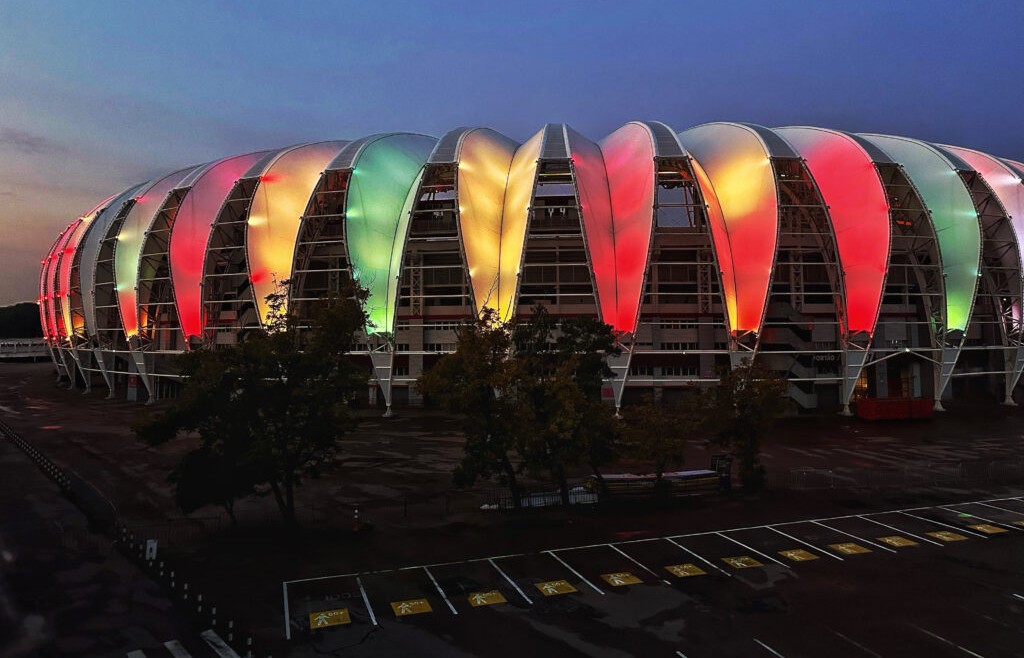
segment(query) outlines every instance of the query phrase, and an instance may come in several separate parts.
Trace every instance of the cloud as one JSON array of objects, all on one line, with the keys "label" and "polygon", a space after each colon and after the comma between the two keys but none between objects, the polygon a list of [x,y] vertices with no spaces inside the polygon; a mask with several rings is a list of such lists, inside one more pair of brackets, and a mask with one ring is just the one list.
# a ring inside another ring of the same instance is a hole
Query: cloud
[{"label": "cloud", "polygon": [[34,155],[52,153],[64,150],[54,142],[44,137],[22,130],[0,127],[0,149],[8,150],[24,154]]}]

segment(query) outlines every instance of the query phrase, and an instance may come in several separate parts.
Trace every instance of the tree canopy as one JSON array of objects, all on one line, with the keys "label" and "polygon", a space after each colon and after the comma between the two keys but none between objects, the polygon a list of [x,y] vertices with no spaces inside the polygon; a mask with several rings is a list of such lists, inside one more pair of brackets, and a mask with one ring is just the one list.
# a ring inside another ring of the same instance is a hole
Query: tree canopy
[{"label": "tree canopy", "polygon": [[250,332],[236,345],[194,350],[180,357],[179,368],[186,382],[180,395],[162,412],[137,426],[138,436],[152,445],[168,441],[185,432],[196,432],[201,444],[186,456],[171,475],[179,505],[187,512],[209,504],[221,505],[231,513],[235,498],[270,489],[286,523],[295,524],[295,490],[305,477],[314,476],[334,461],[344,434],[355,425],[349,404],[367,384],[367,372],[347,356],[366,323],[365,290],[352,287],[339,296],[320,301],[311,322],[302,322],[285,310],[286,287],[267,298],[271,309],[266,328]]}]

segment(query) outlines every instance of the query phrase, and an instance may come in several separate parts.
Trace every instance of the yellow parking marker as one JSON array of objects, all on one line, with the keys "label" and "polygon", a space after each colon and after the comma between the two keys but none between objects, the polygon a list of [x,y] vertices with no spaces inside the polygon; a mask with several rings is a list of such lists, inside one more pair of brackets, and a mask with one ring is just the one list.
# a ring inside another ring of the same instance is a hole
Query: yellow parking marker
[{"label": "yellow parking marker", "polygon": [[986,534],[991,535],[995,534],[1006,533],[1007,529],[986,523],[980,523],[982,524],[969,525],[968,527]]},{"label": "yellow parking marker", "polygon": [[895,547],[905,547],[918,545],[919,543],[898,535],[891,536],[878,537],[877,540]]},{"label": "yellow parking marker", "polygon": [[932,532],[927,532],[928,535],[946,542],[961,541],[969,539],[966,536],[949,531],[936,531]]},{"label": "yellow parking marker", "polygon": [[728,557],[721,559],[731,566],[737,569],[759,567],[764,566],[760,562],[748,556],[739,556],[735,557]]},{"label": "yellow parking marker", "polygon": [[706,575],[706,572],[695,565],[691,563],[684,563],[686,564],[672,565],[665,567],[666,570],[678,577],[689,577],[702,575]]},{"label": "yellow parking marker", "polygon": [[853,542],[843,542],[845,543],[830,544],[829,547],[840,553],[847,555],[867,553],[871,552],[871,550]]},{"label": "yellow parking marker", "polygon": [[1024,520],[1019,520],[1011,522],[1013,523],[1013,524],[1024,527]]},{"label": "yellow parking marker", "polygon": [[534,584],[544,596],[551,596],[576,592],[579,591],[565,580],[558,580],[539,583]]},{"label": "yellow parking marker", "polygon": [[392,602],[390,604],[394,612],[397,617],[425,613],[433,611],[427,599],[420,599],[408,600],[404,601]]},{"label": "yellow parking marker", "polygon": [[779,551],[779,554],[793,561],[799,562],[819,559],[818,556],[811,553],[803,549],[793,549],[789,550]]},{"label": "yellow parking marker", "polygon": [[351,623],[350,615],[347,608],[338,609],[315,612],[309,614],[309,624],[311,629],[325,628],[331,626],[347,624]]},{"label": "yellow parking marker", "polygon": [[493,590],[488,592],[479,592],[470,594],[467,598],[472,607],[486,606],[508,602],[499,590]]},{"label": "yellow parking marker", "polygon": [[639,584],[643,582],[634,575],[628,572],[614,572],[616,573],[602,574],[601,576],[609,585],[618,587],[621,586]]}]

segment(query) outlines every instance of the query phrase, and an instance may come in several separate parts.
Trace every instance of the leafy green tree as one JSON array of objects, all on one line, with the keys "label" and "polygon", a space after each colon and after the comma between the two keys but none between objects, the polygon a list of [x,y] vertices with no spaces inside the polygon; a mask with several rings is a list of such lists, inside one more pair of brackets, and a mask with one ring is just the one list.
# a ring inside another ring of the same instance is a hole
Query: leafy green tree
[{"label": "leafy green tree", "polygon": [[663,476],[671,468],[677,468],[684,463],[686,441],[697,434],[705,421],[698,395],[687,395],[678,402],[670,403],[655,399],[653,395],[647,394],[641,404],[627,407],[625,416],[627,448],[630,455],[640,460],[653,464],[655,475],[655,491],[658,496],[668,491]]},{"label": "leafy green tree", "polygon": [[[207,350],[196,350],[183,355],[178,365],[186,383],[181,394],[166,410],[137,427],[138,436],[152,445],[168,441],[184,432],[197,432],[201,443],[172,474],[178,502],[193,510],[206,504],[219,504],[229,509],[235,498],[258,489],[271,492],[287,524],[295,524],[295,491],[305,477],[314,477],[335,460],[343,435],[355,425],[349,404],[367,384],[367,372],[347,357],[366,322],[365,290],[352,286],[340,296],[321,300],[308,324],[285,312],[286,284],[267,299],[271,309],[265,330],[249,332],[237,345]],[[220,479],[208,477],[211,470],[223,469]]]},{"label": "leafy green tree", "polygon": [[773,371],[744,359],[740,365],[721,374],[719,385],[706,390],[703,395],[703,408],[713,442],[729,450],[737,460],[741,483],[747,492],[757,492],[765,487],[765,470],[759,459],[759,455],[762,439],[774,422],[788,408],[787,382]]},{"label": "leafy green tree", "polygon": [[520,424],[529,420],[518,415],[510,361],[511,339],[508,329],[499,322],[495,311],[486,307],[478,320],[461,325],[457,330],[457,350],[442,357],[436,365],[422,375],[417,384],[419,390],[448,412],[462,416],[465,443],[462,461],[453,474],[456,486],[470,486],[481,478],[496,477],[511,490],[514,507],[521,506],[521,489],[518,481],[521,467],[517,446],[517,435]]}]

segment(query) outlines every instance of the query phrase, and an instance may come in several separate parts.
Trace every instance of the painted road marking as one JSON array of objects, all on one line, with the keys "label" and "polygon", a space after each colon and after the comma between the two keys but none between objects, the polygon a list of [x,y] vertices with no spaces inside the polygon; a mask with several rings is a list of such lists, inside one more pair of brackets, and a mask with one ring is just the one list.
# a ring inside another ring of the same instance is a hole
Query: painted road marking
[{"label": "painted road marking", "polygon": [[200,633],[200,637],[204,640],[214,653],[220,658],[241,658],[213,629],[209,629]]},{"label": "painted road marking", "polygon": [[601,595],[605,595],[605,593],[588,580],[581,574],[559,557],[552,551],[546,551],[548,554],[559,562],[569,570],[583,582],[585,583]]},{"label": "painted road marking", "polygon": [[168,652],[171,654],[172,658],[191,658],[191,655],[180,641],[176,640],[170,640],[163,643]]},{"label": "painted road marking", "polygon": [[426,599],[417,599],[394,602],[390,603],[396,617],[432,612],[432,608]]},{"label": "painted road marking", "polygon": [[[970,535],[981,537],[986,537],[984,535],[966,530],[961,527],[955,526],[931,519],[908,513],[909,512],[901,511],[899,513],[925,522],[955,530],[962,531]],[[931,536],[935,536],[934,533],[926,533]]]},{"label": "painted road marking", "polygon": [[763,566],[762,563],[748,556],[739,556],[735,557],[726,557],[721,559],[734,568],[739,569],[759,567]]},{"label": "painted road marking", "polygon": [[350,624],[351,620],[348,608],[336,609],[309,613],[309,625],[311,629],[315,629],[329,627],[337,625]]},{"label": "painted road marking", "polygon": [[356,582],[359,587],[361,595],[370,617],[371,621],[374,626],[377,626],[378,624],[375,614],[371,606],[366,592],[361,582],[360,577],[356,576]]},{"label": "painted road marking", "polygon": [[677,577],[689,577],[703,575],[707,573],[692,563],[686,563],[684,564],[666,566],[665,569]]},{"label": "painted road marking", "polygon": [[493,559],[488,559],[488,561],[499,573],[522,597],[528,604],[532,605],[532,601],[518,585],[495,563]]},{"label": "painted road marking", "polygon": [[[968,505],[972,503],[958,503],[958,504],[942,506],[942,509],[947,509],[956,512],[960,518],[971,518],[986,524],[994,526],[1003,526],[1012,527],[1008,524],[1004,523],[976,515],[964,512],[960,512],[951,508],[957,506]],[[1017,530],[1014,526],[1012,529]],[[994,533],[985,533],[988,534],[996,534]],[[971,528],[975,526],[967,526]]]},{"label": "painted road marking", "polygon": [[724,574],[729,577],[733,575],[689,549],[670,538],[665,539],[682,550],[688,553],[717,571]]},{"label": "painted road marking", "polygon": [[749,551],[761,556],[769,561],[790,568],[778,560],[764,553],[744,544],[733,538],[719,532],[718,531],[717,535],[730,541]]},{"label": "painted road marking", "polygon": [[814,521],[815,524],[832,531],[841,534],[869,545],[892,553],[896,553],[895,550],[875,543],[871,541],[836,528],[832,527],[820,522]]},{"label": "painted road marking", "polygon": [[919,543],[909,539],[898,535],[894,535],[890,536],[878,537],[877,540],[883,542],[891,546],[898,547],[906,547],[919,545],[917,544]]},{"label": "painted road marking", "polygon": [[782,654],[777,651],[763,642],[755,638],[753,638],[756,643],[765,649],[773,655],[779,658],[785,658]]},{"label": "painted road marking", "polygon": [[535,587],[545,596],[552,596],[577,592],[579,591],[565,580],[558,580],[539,583],[535,583]]},{"label": "painted road marking", "polygon": [[1008,532],[1008,530],[988,523],[977,524],[969,525],[968,527],[979,531],[988,535],[1004,533]]},{"label": "painted road marking", "polygon": [[976,658],[984,658],[984,657],[947,639],[920,627],[912,624],[916,629],[944,643],[959,649],[967,654]]},{"label": "painted road marking", "polygon": [[652,570],[631,556],[612,544],[606,545],[625,557],[631,561],[638,566],[645,570],[657,579],[658,575]]},{"label": "painted road marking", "polygon": [[966,536],[949,531],[936,531],[927,533],[928,535],[942,540],[946,542],[963,541],[968,539]]},{"label": "painted road marking", "polygon": [[793,549],[789,550],[779,551],[779,554],[793,561],[799,562],[819,559],[818,556],[811,553],[803,549]]},{"label": "painted road marking", "polygon": [[449,600],[433,575],[426,566],[423,569],[428,576],[442,598],[449,608],[453,615],[457,615],[458,612]]},{"label": "painted road marking", "polygon": [[[977,501],[972,504],[982,505],[999,511],[1006,512],[1020,516],[1024,514],[1019,511],[993,505],[986,502],[981,501]],[[1024,525],[1024,521],[1012,521],[1013,524],[1018,525]]]},{"label": "painted road marking", "polygon": [[141,650],[134,650],[127,653],[126,656],[128,658],[146,658],[146,654]]},{"label": "painted road marking", "polygon": [[634,575],[628,572],[614,572],[616,573],[602,574],[601,576],[609,585],[617,587],[622,586],[638,584],[642,584],[642,581]]},{"label": "painted road marking", "polygon": [[906,531],[901,529],[864,516],[858,516],[857,518],[870,522],[894,531],[900,532],[908,536],[921,541],[935,545],[942,545],[941,543]]},{"label": "painted road marking", "polygon": [[[773,531],[787,538],[797,542],[806,546],[813,549],[817,550],[817,547],[814,546],[807,542],[792,536],[779,530],[775,528],[769,527]],[[843,559],[830,553],[825,552],[825,554],[837,560],[842,561]]]},{"label": "painted road marking", "polygon": [[833,549],[846,555],[869,553],[872,551],[871,550],[856,543],[852,542],[843,542],[845,543],[832,544],[828,545]]},{"label": "painted road marking", "polygon": [[505,598],[498,590],[493,590],[489,592],[470,593],[467,598],[471,606],[476,607],[494,605],[508,602]]},{"label": "painted road marking", "polygon": [[1024,520],[1020,520],[1016,521],[1013,521],[1013,524],[1016,525],[1024,527]]},{"label": "painted road marking", "polygon": [[883,657],[871,650],[862,644],[843,634],[833,629],[828,629],[834,634],[858,648],[874,658],[881,658]]}]

